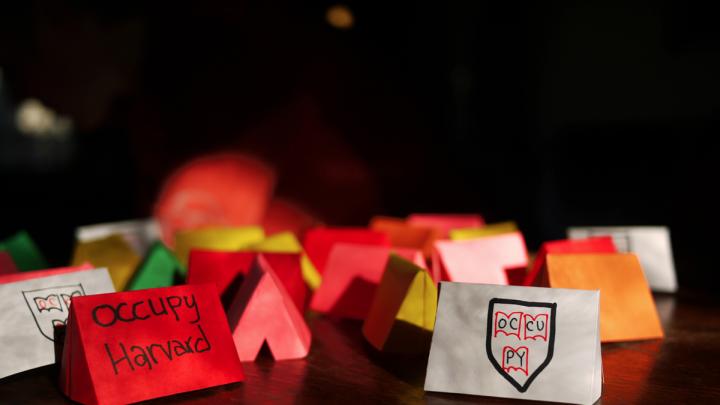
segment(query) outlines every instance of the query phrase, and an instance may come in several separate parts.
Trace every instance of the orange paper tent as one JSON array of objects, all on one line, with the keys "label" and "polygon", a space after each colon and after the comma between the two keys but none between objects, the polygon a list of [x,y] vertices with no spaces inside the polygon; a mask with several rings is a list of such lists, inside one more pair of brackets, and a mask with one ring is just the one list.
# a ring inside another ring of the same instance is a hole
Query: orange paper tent
[{"label": "orange paper tent", "polygon": [[484,220],[480,215],[474,214],[410,214],[405,222],[413,226],[432,228],[437,230],[439,237],[444,238],[448,238],[451,230],[465,228],[475,228],[484,226]]},{"label": "orange paper tent", "polygon": [[547,256],[547,270],[550,287],[592,290],[600,290],[600,321],[601,341],[605,342],[638,340],[662,338],[663,332],[654,301],[638,260],[634,254],[552,254]]},{"label": "orange paper tent", "polygon": [[389,236],[392,247],[397,247],[417,249],[421,250],[427,258],[431,254],[434,241],[440,237],[440,231],[432,227],[411,225],[403,219],[378,216],[371,219],[369,227],[373,230],[386,233]]},{"label": "orange paper tent", "polygon": [[523,284],[526,286],[547,286],[546,274],[543,273],[547,255],[552,254],[595,253],[613,253],[617,252],[612,238],[608,236],[606,237],[598,237],[583,239],[571,240],[573,239],[551,241],[543,243],[533,263],[532,268],[525,279]]}]

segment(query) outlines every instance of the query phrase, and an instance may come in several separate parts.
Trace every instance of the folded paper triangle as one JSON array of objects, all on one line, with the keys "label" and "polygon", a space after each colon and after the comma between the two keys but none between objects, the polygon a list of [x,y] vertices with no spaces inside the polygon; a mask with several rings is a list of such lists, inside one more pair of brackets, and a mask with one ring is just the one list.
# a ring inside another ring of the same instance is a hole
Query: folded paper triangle
[{"label": "folded paper triangle", "polygon": [[348,243],[382,246],[390,246],[390,240],[386,233],[369,230],[364,228],[336,228],[318,227],[310,230],[304,235],[303,245],[310,261],[314,264],[315,268],[321,274],[323,273],[327,259],[334,244],[343,242]]},{"label": "folded paper triangle", "polygon": [[52,271],[37,271],[16,273],[20,275],[33,275],[24,279],[11,282],[0,282],[0,343],[0,378],[20,372],[55,363],[55,328],[65,325],[71,305],[77,297],[94,294],[113,292],[113,286],[106,269],[83,270],[52,274]]},{"label": "folded paper triangle", "polygon": [[[581,404],[594,404],[602,394],[602,360],[599,333],[599,292],[593,291],[447,282],[442,282],[432,343],[429,354],[424,389],[428,391],[528,400]],[[495,402],[481,399],[477,402]]]},{"label": "folded paper triangle", "polygon": [[410,354],[423,353],[428,351],[434,323],[437,301],[437,288],[426,270],[407,260],[395,254],[391,254],[362,328],[363,334],[370,344],[377,349],[385,352]]},{"label": "folded paper triangle", "polygon": [[0,275],[18,273],[18,270],[13,261],[11,256],[6,252],[0,252]]},{"label": "folded paper triangle", "polygon": [[592,290],[600,290],[600,311],[601,341],[606,342],[663,338],[663,332],[654,301],[638,260],[634,254],[552,254],[547,256],[547,272],[550,286],[554,288],[566,288]]},{"label": "folded paper triangle", "polygon": [[425,267],[424,260],[419,250],[341,243],[337,243],[332,250],[327,262],[322,284],[314,293],[310,305],[312,310],[343,318],[365,319],[377,287],[385,270],[390,254],[394,253],[421,267]]},{"label": "folded paper triangle", "polygon": [[528,259],[524,238],[520,232],[513,232],[504,234],[462,241],[436,241],[432,260],[433,277],[436,282],[443,281],[449,281],[505,285],[510,284],[521,284],[525,276]]},{"label": "folded paper triangle", "polygon": [[637,254],[650,288],[654,291],[661,292],[676,292],[678,287],[669,228],[662,226],[625,226],[623,227],[574,227],[568,229],[568,236],[572,239],[581,239],[593,236],[611,236],[617,248],[618,252],[627,253],[631,252]]},{"label": "folded paper triangle", "polygon": [[547,254],[609,253],[613,253],[617,252],[615,246],[611,237],[596,237],[594,238],[571,240],[561,240],[551,241],[543,243],[535,258],[531,269],[524,281],[524,286],[548,286],[547,275],[544,270]]},{"label": "folded paper triangle", "polygon": [[59,382],[62,390],[72,400],[85,404],[124,404],[241,381],[244,377],[241,364],[237,356],[224,312],[219,302],[214,286],[208,284],[180,286],[73,298],[63,348]]},{"label": "folded paper triangle", "polygon": [[94,267],[106,267],[109,272],[117,291],[121,291],[125,289],[140,261],[140,257],[135,252],[128,244],[122,236],[118,235],[112,235],[108,237],[88,242],[77,242],[72,261],[73,267],[89,261]]},{"label": "folded paper triangle", "polygon": [[306,357],[309,351],[311,342],[311,333],[301,313],[293,302],[286,289],[264,256],[260,254],[255,259],[252,268],[235,297],[228,312],[228,318],[238,355],[242,361],[254,361],[265,342],[276,360],[296,359]]},{"label": "folded paper triangle", "polygon": [[264,256],[266,263],[274,270],[274,274],[280,279],[298,310],[303,311],[307,300],[308,290],[303,280],[301,266],[301,258],[300,254],[283,253],[233,252],[227,252],[192,250],[190,257],[190,267],[187,280],[188,284],[199,284],[211,282],[215,284],[220,294],[225,308],[229,308],[232,301],[251,270],[253,263],[259,255]]},{"label": "folded paper triangle", "polygon": [[168,287],[173,285],[182,275],[186,273],[173,253],[161,242],[157,240],[150,248],[144,260],[140,265],[127,286],[127,290],[137,290],[151,288]]},{"label": "folded paper triangle", "polygon": [[178,231],[175,235],[175,252],[181,264],[187,266],[189,254],[191,249],[198,249],[228,251],[236,251],[262,241],[264,238],[264,232],[262,228],[254,226],[249,226],[245,227],[211,227],[189,230]]},{"label": "folded paper triangle", "polygon": [[322,280],[321,276],[315,267],[305,253],[302,246],[296,237],[292,232],[282,232],[269,236],[262,241],[248,247],[247,250],[265,253],[298,253],[302,254],[301,259],[302,277],[310,288],[315,289],[319,286]]},{"label": "folded paper triangle", "polygon": [[448,238],[452,230],[462,228],[478,228],[484,226],[484,220],[480,215],[474,214],[412,214],[407,217],[406,222],[412,226],[427,227],[436,229],[439,237],[444,238]]},{"label": "folded paper triangle", "polygon": [[378,216],[377,216],[371,219],[369,227],[373,230],[386,233],[389,236],[392,247],[396,247],[409,248],[421,250],[426,257],[429,257],[432,252],[434,241],[440,237],[440,233],[436,228],[425,226],[418,226],[407,223],[404,219]]},{"label": "folded paper triangle", "polygon": [[140,219],[96,224],[83,226],[76,228],[75,235],[77,241],[86,242],[105,238],[109,236],[117,234],[121,235],[139,256],[145,256],[147,252],[154,242],[160,239],[160,231],[158,222],[151,218],[146,219]]},{"label": "folded paper triangle", "polygon": [[473,239],[504,234],[514,232],[518,230],[517,224],[513,221],[502,222],[487,224],[481,227],[467,228],[454,229],[450,231],[450,239],[455,240],[462,240]]},{"label": "folded paper triangle", "polygon": [[25,271],[43,269],[48,267],[47,262],[30,236],[26,231],[21,231],[1,241],[0,242],[0,251],[5,251],[11,256],[15,264],[21,271]]}]

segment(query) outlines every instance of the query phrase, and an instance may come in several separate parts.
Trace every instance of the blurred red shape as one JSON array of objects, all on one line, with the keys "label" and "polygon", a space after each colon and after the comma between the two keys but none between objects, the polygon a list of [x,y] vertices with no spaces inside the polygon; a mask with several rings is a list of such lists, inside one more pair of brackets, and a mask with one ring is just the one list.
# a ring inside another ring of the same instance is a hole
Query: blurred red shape
[{"label": "blurred red shape", "polygon": [[163,240],[170,246],[173,242],[173,235],[177,230],[198,228],[205,226],[239,226],[261,224],[275,186],[275,174],[273,169],[256,159],[240,154],[222,153],[200,157],[191,161],[178,169],[166,180],[154,207],[154,215],[160,224]]},{"label": "blurred red shape", "polygon": [[0,275],[18,273],[18,270],[15,264],[10,255],[6,252],[0,252]]},{"label": "blurred red shape", "polygon": [[303,210],[297,205],[290,201],[283,199],[276,198],[271,201],[264,218],[262,225],[267,235],[271,235],[286,231],[292,232],[299,238],[310,228],[317,225],[319,221],[311,215]]}]

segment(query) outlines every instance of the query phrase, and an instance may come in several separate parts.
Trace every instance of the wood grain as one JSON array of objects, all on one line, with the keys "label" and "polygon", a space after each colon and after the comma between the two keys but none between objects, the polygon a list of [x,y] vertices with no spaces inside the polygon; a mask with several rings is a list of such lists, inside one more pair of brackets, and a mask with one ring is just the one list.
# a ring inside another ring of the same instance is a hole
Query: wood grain
[{"label": "wood grain", "polygon": [[[246,382],[147,401],[148,404],[331,403],[417,403],[440,404],[473,403],[507,403],[512,401],[483,397],[423,392],[426,357],[410,358],[381,355],[364,341],[360,332],[361,322],[336,320],[310,314],[308,319],[314,334],[310,357],[303,360],[276,362],[266,353],[255,363],[245,363]],[[601,404],[670,403],[720,403],[720,304],[710,296],[684,291],[677,295],[655,295],[666,335],[664,340],[627,343],[604,344],[602,348],[605,381]],[[70,404],[55,387],[54,366],[48,366],[0,380],[0,404]]]}]

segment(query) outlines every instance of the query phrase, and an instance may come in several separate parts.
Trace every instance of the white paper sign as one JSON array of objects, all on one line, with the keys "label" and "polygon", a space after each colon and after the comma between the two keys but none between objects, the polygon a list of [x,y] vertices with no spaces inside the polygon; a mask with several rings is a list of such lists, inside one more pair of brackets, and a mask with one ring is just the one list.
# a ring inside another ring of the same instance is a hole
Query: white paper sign
[{"label": "white paper sign", "polygon": [[599,330],[599,291],[594,291],[442,282],[424,389],[431,391],[557,402],[587,404],[594,403],[600,397],[602,384],[602,363]]},{"label": "white paper sign", "polygon": [[158,223],[153,219],[142,219],[140,220],[134,220],[97,224],[84,226],[76,228],[76,239],[81,242],[88,242],[108,237],[115,234],[120,234],[139,256],[144,256],[151,245],[156,241],[160,239],[160,232]]},{"label": "white paper sign", "polygon": [[631,252],[637,254],[640,261],[646,278],[651,289],[657,292],[677,292],[677,284],[669,228],[660,226],[633,226],[631,227],[572,227],[568,229],[567,234],[570,239],[583,239],[596,236],[611,236],[618,250],[624,253]]},{"label": "white paper sign", "polygon": [[85,270],[0,285],[0,340],[0,378],[35,368],[55,363],[53,326],[66,323],[72,298],[78,296],[114,292],[114,287],[106,269]]}]

